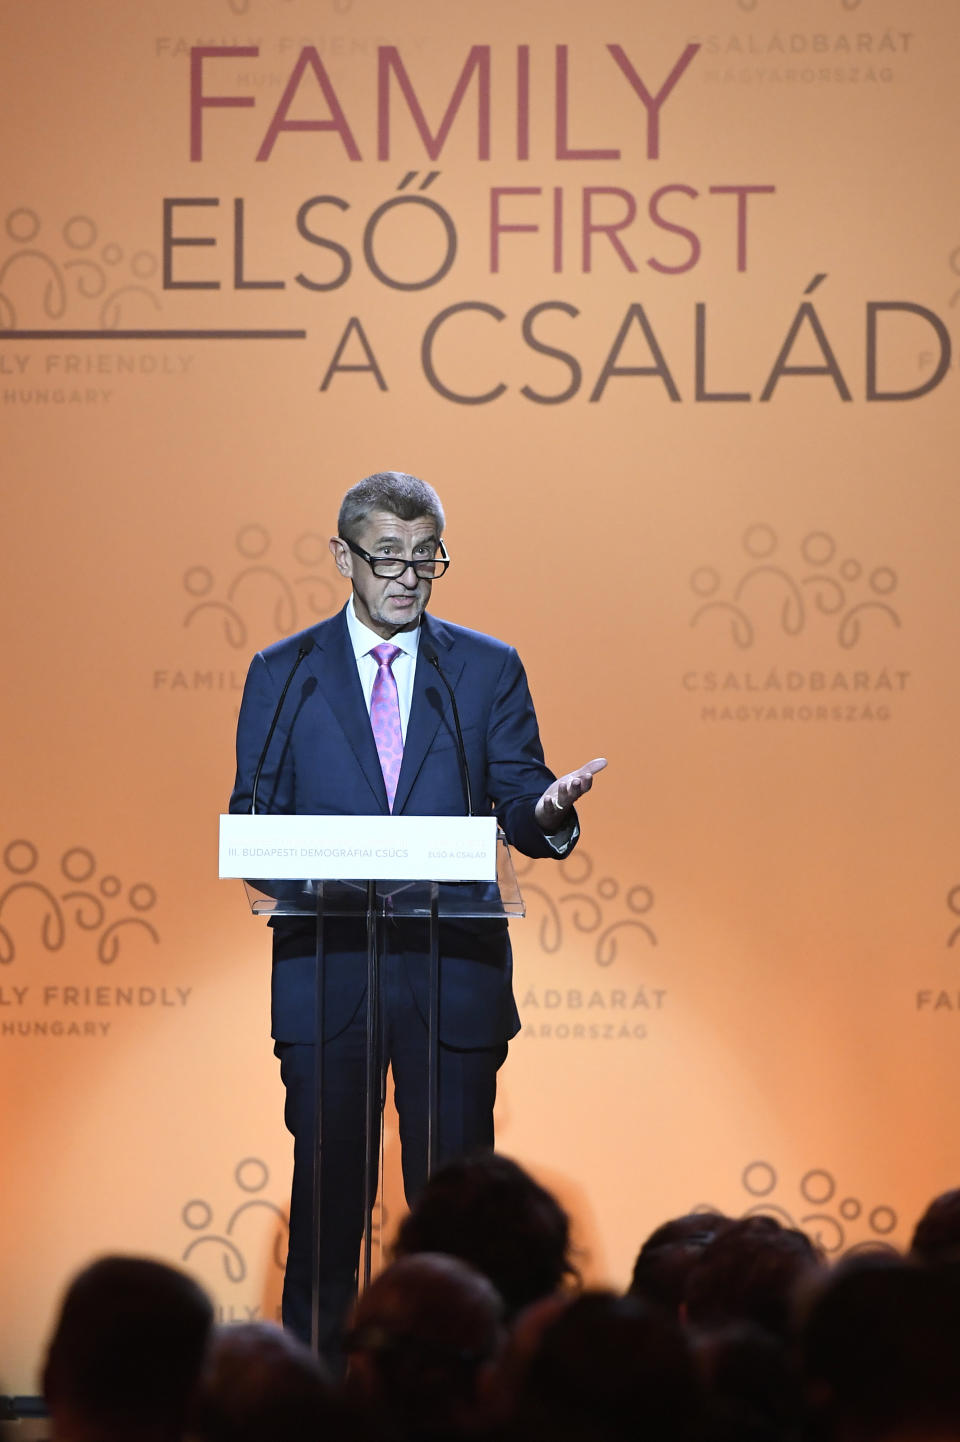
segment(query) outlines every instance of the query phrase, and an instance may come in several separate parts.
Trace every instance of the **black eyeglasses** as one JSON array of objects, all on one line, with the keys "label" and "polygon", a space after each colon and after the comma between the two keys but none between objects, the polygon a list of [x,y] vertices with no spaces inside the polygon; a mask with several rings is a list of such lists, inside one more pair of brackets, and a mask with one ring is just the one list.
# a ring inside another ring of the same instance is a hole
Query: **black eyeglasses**
[{"label": "black eyeglasses", "polygon": [[442,540],[438,542],[440,553],[439,557],[410,560],[400,557],[378,556],[372,555],[347,538],[342,536],[340,538],[352,552],[369,564],[375,577],[386,579],[400,578],[410,566],[419,579],[435,579],[444,574],[449,567],[450,561]]}]

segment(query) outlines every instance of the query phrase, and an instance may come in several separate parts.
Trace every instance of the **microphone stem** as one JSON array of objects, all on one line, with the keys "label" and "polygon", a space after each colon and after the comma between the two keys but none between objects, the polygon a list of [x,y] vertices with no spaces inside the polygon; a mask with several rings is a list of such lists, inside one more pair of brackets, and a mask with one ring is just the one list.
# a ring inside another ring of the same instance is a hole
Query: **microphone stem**
[{"label": "microphone stem", "polygon": [[259,760],[252,787],[250,812],[252,816],[256,814],[257,794],[261,775],[270,744],[280,716],[286,696],[295,674],[304,657],[313,649],[313,640],[301,644],[295,661],[289,673],[279,699]]},{"label": "microphone stem", "polygon": [[458,752],[467,805],[467,815],[472,818],[474,814],[471,787],[464,743],[458,709],[453,690],[439,665],[439,659],[434,652],[427,655],[428,662],[433,666],[446,689],[450,698],[452,712],[457,740]]}]

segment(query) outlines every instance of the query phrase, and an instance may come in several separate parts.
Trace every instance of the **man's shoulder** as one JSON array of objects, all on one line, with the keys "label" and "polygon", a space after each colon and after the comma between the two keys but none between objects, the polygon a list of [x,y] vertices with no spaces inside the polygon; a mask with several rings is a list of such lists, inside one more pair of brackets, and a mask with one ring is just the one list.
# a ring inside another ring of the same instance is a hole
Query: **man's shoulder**
[{"label": "man's shoulder", "polygon": [[494,636],[428,615],[424,617],[423,627],[424,633],[439,646],[451,649],[456,648],[502,658],[515,650],[512,645]]},{"label": "man's shoulder", "polygon": [[322,650],[333,638],[340,638],[346,633],[346,625],[343,610],[324,620],[278,640],[262,648],[259,654],[271,669],[276,665],[292,664],[300,650],[307,642],[311,642],[310,649]]}]

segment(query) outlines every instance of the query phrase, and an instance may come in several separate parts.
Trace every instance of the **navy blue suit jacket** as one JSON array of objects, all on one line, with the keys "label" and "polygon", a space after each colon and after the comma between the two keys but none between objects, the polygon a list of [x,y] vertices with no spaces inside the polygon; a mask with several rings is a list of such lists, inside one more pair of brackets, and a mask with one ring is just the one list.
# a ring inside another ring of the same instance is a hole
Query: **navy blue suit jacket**
[{"label": "navy blue suit jacket", "polygon": [[[290,687],[260,780],[258,811],[331,815],[387,814],[388,808],[382,774],[343,611],[255,655],[245,685],[237,731],[237,775],[229,810],[248,812],[254,772],[279,696],[304,636],[315,642]],[[533,818],[536,802],[555,776],[544,764],[535,713],[517,651],[498,640],[424,615],[423,633],[435,646],[443,672],[456,694],[476,814],[496,814],[510,845],[532,858],[556,855]],[[484,1048],[504,1043],[520,1027],[512,992],[512,964],[506,921],[487,919],[441,925],[440,1037],[446,1045]],[[434,669],[419,655],[394,814],[464,816],[466,806],[449,698]],[[272,987],[273,1036],[280,1041],[313,1041],[315,959],[310,923],[276,919]],[[364,1000],[366,979],[364,923],[341,920],[325,927],[327,1036],[334,1036],[350,1022]],[[426,925],[397,919],[388,923],[388,945],[403,956],[406,977],[423,1014],[426,1010]]]}]

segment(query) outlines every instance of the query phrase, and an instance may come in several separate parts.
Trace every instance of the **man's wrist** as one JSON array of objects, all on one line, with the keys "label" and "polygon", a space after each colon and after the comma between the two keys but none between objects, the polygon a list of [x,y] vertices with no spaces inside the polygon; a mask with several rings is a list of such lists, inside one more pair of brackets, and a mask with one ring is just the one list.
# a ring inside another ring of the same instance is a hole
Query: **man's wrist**
[{"label": "man's wrist", "polygon": [[549,825],[538,823],[542,832],[546,836],[556,836],[570,830],[576,822],[572,809],[565,814],[557,813],[556,821],[551,815],[549,819]]},{"label": "man's wrist", "polygon": [[571,812],[567,823],[559,831],[543,833],[550,848],[559,856],[565,855],[579,835],[579,825],[575,813]]}]

